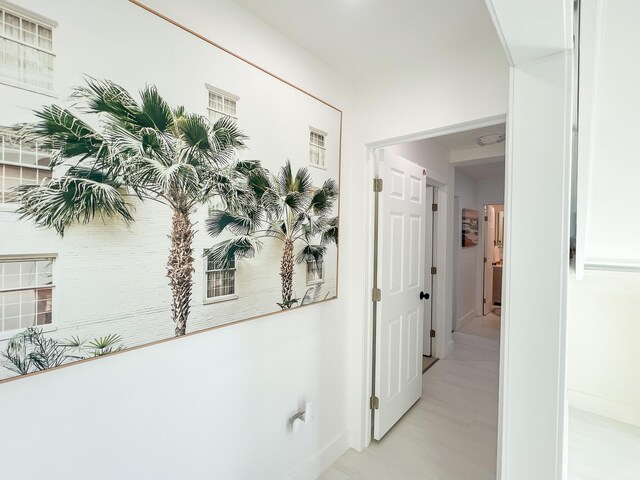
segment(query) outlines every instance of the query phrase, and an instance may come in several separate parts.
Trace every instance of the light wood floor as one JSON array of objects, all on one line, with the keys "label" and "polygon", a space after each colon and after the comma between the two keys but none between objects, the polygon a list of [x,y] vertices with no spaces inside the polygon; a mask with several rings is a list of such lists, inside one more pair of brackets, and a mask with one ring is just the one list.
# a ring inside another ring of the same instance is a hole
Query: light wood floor
[{"label": "light wood floor", "polygon": [[499,316],[500,309],[497,307],[494,311],[485,316],[479,316],[472,319],[465,325],[457,331],[467,334],[479,336],[496,340],[499,340],[500,336],[500,314]]},{"label": "light wood floor", "polygon": [[[322,476],[322,480],[496,480],[498,396],[499,333],[500,317],[493,314],[485,317],[477,317],[454,335],[457,339],[453,353],[448,358],[439,361],[423,375],[423,397],[380,442],[374,442],[363,452],[348,451]],[[572,408],[569,419],[569,480],[640,480],[640,428],[627,425]]]},{"label": "light wood floor", "polygon": [[569,449],[568,453],[569,471],[568,480],[640,480],[640,428],[618,422],[575,409],[571,409],[569,420]]},{"label": "light wood floor", "polygon": [[363,479],[372,480],[494,480],[496,474],[498,378],[499,349],[486,349],[474,345],[458,344],[448,358],[439,361],[423,375],[423,397],[380,442],[373,442],[370,447],[361,453],[350,451],[343,455],[320,479],[325,480]]}]

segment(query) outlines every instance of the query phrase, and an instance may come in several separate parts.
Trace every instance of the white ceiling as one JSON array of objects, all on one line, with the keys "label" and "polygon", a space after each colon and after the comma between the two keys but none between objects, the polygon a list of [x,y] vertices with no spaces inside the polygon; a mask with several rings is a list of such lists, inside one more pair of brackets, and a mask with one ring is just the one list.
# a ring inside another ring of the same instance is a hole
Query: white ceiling
[{"label": "white ceiling", "polygon": [[499,35],[508,52],[511,62],[517,65],[564,50],[571,49],[573,45],[573,12],[574,0],[537,0],[533,1],[491,0],[489,3],[492,9],[491,13],[499,27]]},{"label": "white ceiling", "polygon": [[486,127],[470,130],[464,132],[441,136],[434,139],[441,146],[451,151],[478,147],[477,140],[481,136],[493,134],[505,134],[506,130],[505,124],[501,124],[494,126]]},{"label": "white ceiling", "polygon": [[504,158],[499,161],[492,163],[459,167],[456,168],[456,172],[461,172],[477,180],[485,180],[503,178],[505,177],[505,167]]},{"label": "white ceiling", "polygon": [[240,0],[235,1],[338,72],[355,81],[366,76],[389,72],[453,46],[486,36],[497,35],[484,0]]}]

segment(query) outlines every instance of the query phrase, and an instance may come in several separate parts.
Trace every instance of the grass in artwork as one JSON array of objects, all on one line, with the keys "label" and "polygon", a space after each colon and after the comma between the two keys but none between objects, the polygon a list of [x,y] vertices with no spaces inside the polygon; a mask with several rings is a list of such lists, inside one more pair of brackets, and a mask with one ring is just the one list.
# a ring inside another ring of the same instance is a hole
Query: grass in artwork
[{"label": "grass in artwork", "polygon": [[9,340],[4,351],[0,352],[0,356],[4,358],[3,366],[9,370],[19,375],[23,375],[56,367],[66,363],[83,359],[100,356],[122,350],[124,347],[120,336],[113,334],[89,340],[81,340],[77,336],[62,341],[45,336],[43,329],[31,327],[16,335]]}]

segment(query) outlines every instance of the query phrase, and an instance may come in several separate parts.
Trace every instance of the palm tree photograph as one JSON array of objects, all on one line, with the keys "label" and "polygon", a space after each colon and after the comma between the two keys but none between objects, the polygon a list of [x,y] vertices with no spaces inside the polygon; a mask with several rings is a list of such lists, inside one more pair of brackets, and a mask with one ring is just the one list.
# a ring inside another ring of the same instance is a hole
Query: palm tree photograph
[{"label": "palm tree photograph", "polygon": [[[37,25],[38,64],[15,63],[10,82],[0,82],[0,237],[0,382],[127,352],[131,349],[227,327],[249,320],[277,321],[271,316],[318,305],[338,297],[339,212],[342,112],[328,102],[200,38],[143,14],[137,21],[137,29],[116,46],[103,40],[114,37],[106,17],[118,21],[137,10],[128,2],[118,2],[102,12],[105,21],[93,26],[89,36],[72,9],[60,9],[43,1],[41,18],[56,17],[56,23]],[[158,57],[140,55],[131,42],[144,42],[150,34],[170,39],[171,48]],[[31,21],[16,10],[11,16],[29,27]],[[19,38],[17,48],[27,56],[30,47]],[[187,63],[184,51],[203,60]]]}]

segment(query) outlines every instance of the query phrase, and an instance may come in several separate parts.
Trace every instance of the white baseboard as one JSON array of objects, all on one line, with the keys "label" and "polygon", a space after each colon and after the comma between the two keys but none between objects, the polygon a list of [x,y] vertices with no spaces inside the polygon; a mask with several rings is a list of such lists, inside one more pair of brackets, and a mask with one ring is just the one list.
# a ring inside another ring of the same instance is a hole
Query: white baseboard
[{"label": "white baseboard", "polygon": [[447,344],[446,349],[445,356],[444,358],[448,357],[453,351],[454,347],[454,342],[452,338]]},{"label": "white baseboard", "polygon": [[476,312],[475,308],[471,310],[466,314],[464,316],[457,320],[456,325],[456,330],[458,330],[465,326],[468,323],[474,318],[476,317]]},{"label": "white baseboard", "polygon": [[640,407],[635,408],[606,399],[575,391],[568,391],[568,400],[570,406],[590,413],[612,419],[623,423],[640,426]]},{"label": "white baseboard", "polygon": [[288,475],[288,480],[315,480],[319,478],[325,470],[329,468],[338,458],[348,450],[348,437],[346,431],[341,434],[323,448],[315,455],[309,458],[302,464]]}]

